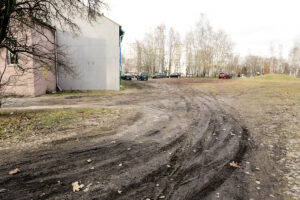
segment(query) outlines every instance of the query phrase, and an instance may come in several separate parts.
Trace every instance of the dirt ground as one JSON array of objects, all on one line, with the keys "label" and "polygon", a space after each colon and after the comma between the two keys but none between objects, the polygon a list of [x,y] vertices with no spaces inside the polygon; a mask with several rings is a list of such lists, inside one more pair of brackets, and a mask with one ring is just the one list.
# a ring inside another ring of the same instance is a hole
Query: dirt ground
[{"label": "dirt ground", "polygon": [[[8,146],[5,140],[0,143],[0,199],[93,199],[110,200],[115,199],[142,200],[172,199],[176,200],[225,199],[298,199],[292,187],[297,187],[299,156],[295,158],[296,149],[286,145],[293,140],[297,145],[298,137],[288,137],[284,134],[276,134],[285,131],[288,135],[297,134],[299,122],[299,103],[297,98],[288,102],[274,100],[272,104],[265,105],[263,98],[249,98],[248,94],[264,95],[259,92],[265,85],[242,85],[239,80],[195,79],[166,80],[132,81],[129,87],[138,88],[137,92],[107,94],[88,96],[68,96],[13,99],[5,105],[7,110],[26,109],[91,108],[106,108],[121,109],[127,112],[104,129],[97,127],[79,127],[70,133],[54,132],[47,136],[34,136],[29,140],[19,141],[10,140]],[[75,181],[79,183],[80,191],[74,192],[72,185]],[[9,171],[18,168],[21,172],[9,176]],[[248,86],[248,92],[241,89]],[[233,161],[239,165],[232,166]]]}]

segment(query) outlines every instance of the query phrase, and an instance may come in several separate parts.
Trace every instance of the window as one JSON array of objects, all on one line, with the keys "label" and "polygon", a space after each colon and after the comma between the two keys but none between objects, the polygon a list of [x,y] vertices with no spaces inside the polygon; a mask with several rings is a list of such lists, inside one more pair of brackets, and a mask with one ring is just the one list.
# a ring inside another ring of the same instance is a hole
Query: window
[{"label": "window", "polygon": [[11,53],[9,50],[8,53],[8,64],[10,65],[14,65],[18,64],[18,54],[16,53]]}]

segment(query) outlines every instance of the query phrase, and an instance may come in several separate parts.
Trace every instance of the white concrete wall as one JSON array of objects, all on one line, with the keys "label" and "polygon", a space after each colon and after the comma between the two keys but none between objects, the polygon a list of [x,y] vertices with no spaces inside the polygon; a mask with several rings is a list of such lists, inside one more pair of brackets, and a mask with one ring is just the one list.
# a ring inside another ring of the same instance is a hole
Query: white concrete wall
[{"label": "white concrete wall", "polygon": [[77,75],[74,77],[67,73],[59,65],[58,79],[59,77],[59,86],[64,90],[120,90],[120,69],[119,60],[120,56],[119,51],[119,25],[104,17],[99,17],[97,21],[91,24],[82,19],[74,19],[81,29],[81,33],[78,34],[78,36],[74,36],[69,33],[64,33],[60,31],[57,32],[57,42],[67,54],[72,64],[74,70]]}]

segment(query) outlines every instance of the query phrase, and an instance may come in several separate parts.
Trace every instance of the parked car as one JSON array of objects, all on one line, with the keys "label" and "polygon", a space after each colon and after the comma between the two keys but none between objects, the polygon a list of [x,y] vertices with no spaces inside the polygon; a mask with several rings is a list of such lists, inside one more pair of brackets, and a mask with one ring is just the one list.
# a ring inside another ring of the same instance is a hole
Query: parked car
[{"label": "parked car", "polygon": [[231,79],[232,78],[232,74],[226,73],[221,72],[220,74],[219,72],[219,79],[223,79],[221,78],[226,79]]},{"label": "parked car", "polygon": [[132,80],[132,75],[130,74],[126,74],[122,73],[121,75],[121,79],[126,80]]},{"label": "parked car", "polygon": [[170,76],[170,78],[180,78],[181,76],[181,74],[179,73],[172,73]]},{"label": "parked car", "polygon": [[158,73],[152,76],[153,79],[163,78],[167,78],[167,75],[164,73]]},{"label": "parked car", "polygon": [[137,76],[137,80],[142,80],[140,81],[146,80],[147,82],[148,78],[148,73],[144,72],[142,72],[138,75]]}]

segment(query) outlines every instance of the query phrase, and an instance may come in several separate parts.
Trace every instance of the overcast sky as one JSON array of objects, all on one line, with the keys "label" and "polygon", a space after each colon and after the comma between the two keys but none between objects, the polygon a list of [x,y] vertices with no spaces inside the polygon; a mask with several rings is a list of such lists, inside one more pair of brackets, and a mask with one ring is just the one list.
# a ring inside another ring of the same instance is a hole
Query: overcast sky
[{"label": "overcast sky", "polygon": [[172,26],[181,33],[182,36],[192,28],[200,18],[201,13],[206,14],[211,24],[214,29],[222,29],[227,33],[235,44],[234,51],[242,55],[250,54],[259,55],[269,55],[271,43],[277,51],[281,45],[285,56],[295,41],[300,40],[300,0],[107,0],[111,10],[104,12],[106,16],[121,24],[126,33],[124,40],[124,44],[136,41],[134,39],[142,39],[145,33],[151,31],[158,25],[163,23],[168,27]]}]

